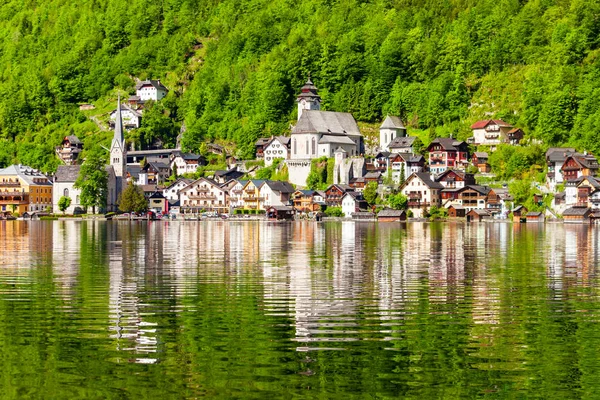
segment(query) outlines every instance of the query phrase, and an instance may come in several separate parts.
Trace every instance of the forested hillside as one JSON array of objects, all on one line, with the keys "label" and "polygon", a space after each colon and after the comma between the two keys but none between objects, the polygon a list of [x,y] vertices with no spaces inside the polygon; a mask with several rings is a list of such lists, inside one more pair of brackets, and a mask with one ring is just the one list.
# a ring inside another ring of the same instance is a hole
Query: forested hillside
[{"label": "forested hillside", "polygon": [[[203,141],[217,139],[235,142],[240,156],[251,156],[257,136],[285,133],[295,118],[294,97],[309,72],[320,90],[324,109],[352,112],[359,121],[378,122],[385,113],[401,115],[413,129],[430,129],[430,134],[468,136],[470,123],[487,115],[502,118],[549,144],[567,143],[600,152],[600,2],[580,0],[381,0],[377,1],[287,0],[132,0],[128,1],[106,0],[14,0],[0,5],[0,166],[17,161],[51,172],[57,164],[52,150],[64,135],[74,133],[85,139],[86,145],[109,140],[110,132],[102,132],[78,110],[77,103],[115,101],[117,91],[133,93],[134,77],[160,79],[172,90],[140,135],[166,135],[169,142],[183,120],[187,128],[184,145],[196,151]],[[174,123],[159,120],[161,116],[172,118]]]}]

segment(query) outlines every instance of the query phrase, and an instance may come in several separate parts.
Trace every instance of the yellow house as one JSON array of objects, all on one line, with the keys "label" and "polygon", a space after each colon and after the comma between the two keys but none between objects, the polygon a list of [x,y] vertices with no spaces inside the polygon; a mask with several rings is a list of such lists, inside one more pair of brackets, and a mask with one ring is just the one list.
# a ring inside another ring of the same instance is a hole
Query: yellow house
[{"label": "yellow house", "polygon": [[22,215],[25,212],[46,211],[47,207],[52,207],[52,184],[47,177],[35,169],[21,165],[12,165],[4,169],[0,170],[0,211],[13,213],[17,212]]},{"label": "yellow house", "polygon": [[248,180],[242,190],[242,201],[244,209],[261,209],[263,199],[260,196],[260,188],[264,182],[264,180]]}]

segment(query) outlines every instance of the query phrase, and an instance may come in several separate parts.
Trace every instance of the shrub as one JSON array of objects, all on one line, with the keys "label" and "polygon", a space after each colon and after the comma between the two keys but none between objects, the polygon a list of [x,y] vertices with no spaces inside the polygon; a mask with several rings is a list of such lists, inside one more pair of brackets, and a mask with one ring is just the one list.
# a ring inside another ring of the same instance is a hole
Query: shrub
[{"label": "shrub", "polygon": [[344,217],[344,214],[341,208],[342,207],[328,207],[324,212],[326,216],[331,217]]}]

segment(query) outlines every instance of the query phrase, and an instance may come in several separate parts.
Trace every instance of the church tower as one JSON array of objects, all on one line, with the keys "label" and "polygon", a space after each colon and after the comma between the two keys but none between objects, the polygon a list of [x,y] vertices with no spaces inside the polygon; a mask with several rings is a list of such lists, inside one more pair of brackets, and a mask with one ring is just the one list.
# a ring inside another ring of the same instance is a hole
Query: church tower
[{"label": "church tower", "polygon": [[120,193],[123,187],[122,185],[123,179],[126,173],[126,150],[123,129],[121,110],[120,96],[119,95],[114,131],[114,135],[110,150],[110,158],[111,156],[110,165],[113,167],[115,175],[117,179],[117,193]]},{"label": "church tower", "polygon": [[302,114],[303,110],[320,110],[320,105],[321,99],[317,92],[317,87],[311,82],[310,74],[305,84],[301,89],[301,94],[297,97],[298,107],[298,121]]}]

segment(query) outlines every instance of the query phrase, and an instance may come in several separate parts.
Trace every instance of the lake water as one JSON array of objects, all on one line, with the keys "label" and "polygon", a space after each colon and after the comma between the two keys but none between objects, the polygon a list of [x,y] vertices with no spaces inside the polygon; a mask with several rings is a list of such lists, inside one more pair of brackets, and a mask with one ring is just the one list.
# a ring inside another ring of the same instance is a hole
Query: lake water
[{"label": "lake water", "polygon": [[319,223],[307,222],[285,223],[252,222],[0,221],[0,398],[261,398],[344,398],[597,398],[600,388],[600,285],[598,273],[600,229],[581,225],[441,224],[384,224],[343,222]]}]

